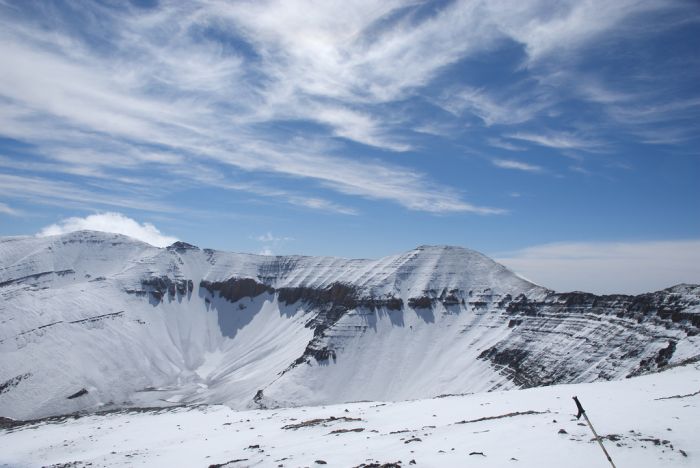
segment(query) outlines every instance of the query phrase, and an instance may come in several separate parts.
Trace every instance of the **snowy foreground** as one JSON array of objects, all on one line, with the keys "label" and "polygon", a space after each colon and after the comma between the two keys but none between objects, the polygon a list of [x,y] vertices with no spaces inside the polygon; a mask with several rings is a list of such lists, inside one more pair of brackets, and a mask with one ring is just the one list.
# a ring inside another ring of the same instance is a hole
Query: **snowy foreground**
[{"label": "snowy foreground", "polygon": [[167,467],[250,466],[296,467],[307,466],[381,466],[386,463],[422,466],[604,467],[609,466],[586,426],[574,417],[575,409],[571,396],[578,395],[618,467],[700,466],[700,367],[698,363],[660,373],[620,381],[544,387],[525,390],[484,393],[391,403],[367,402],[326,406],[246,411],[235,411],[223,406],[201,406],[115,413],[45,421],[0,431],[0,466],[23,467],[46,466],[159,466]]}]

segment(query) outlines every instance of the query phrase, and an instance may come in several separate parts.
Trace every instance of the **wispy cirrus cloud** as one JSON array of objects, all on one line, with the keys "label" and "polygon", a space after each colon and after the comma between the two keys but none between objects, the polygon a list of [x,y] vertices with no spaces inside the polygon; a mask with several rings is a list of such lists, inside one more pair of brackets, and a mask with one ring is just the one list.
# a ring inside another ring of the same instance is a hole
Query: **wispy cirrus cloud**
[{"label": "wispy cirrus cloud", "polygon": [[515,87],[497,95],[492,94],[484,89],[480,89],[469,87],[461,87],[444,92],[437,102],[448,111],[457,115],[472,114],[479,118],[486,126],[499,125],[513,125],[523,123],[531,120],[555,103],[555,96],[534,92],[523,92],[522,87]]},{"label": "wispy cirrus cloud", "polygon": [[520,161],[515,160],[499,159],[492,159],[492,164],[500,168],[517,170],[526,172],[530,172],[537,173],[545,171],[541,166],[531,164]]},{"label": "wispy cirrus cloud", "polygon": [[[99,190],[91,190],[90,187],[78,186],[74,183],[53,180],[45,177],[0,174],[0,196],[6,199],[17,199],[39,205],[85,209],[90,209],[95,206],[106,206],[156,212],[174,212],[178,210],[169,204],[163,203],[150,197],[140,197],[138,193],[133,192],[133,186],[119,191]],[[133,196],[125,197],[123,193],[129,193]]]},{"label": "wispy cirrus cloud", "polygon": [[541,134],[525,132],[518,132],[505,135],[510,139],[522,141],[545,147],[563,150],[599,151],[606,145],[602,142],[585,138],[570,133],[562,132],[549,132],[545,134]]},{"label": "wispy cirrus cloud", "polygon": [[525,148],[512,143],[506,140],[499,138],[488,138],[487,141],[488,145],[497,148],[504,149],[510,151],[515,151],[519,152],[525,150]]},{"label": "wispy cirrus cloud", "polygon": [[0,213],[7,215],[14,216],[18,216],[21,212],[4,203],[0,202]]},{"label": "wispy cirrus cloud", "polygon": [[313,114],[313,118],[320,123],[330,125],[334,135],[367,145],[399,152],[408,151],[412,147],[408,144],[399,142],[397,138],[392,138],[382,134],[382,131],[374,118],[367,114],[357,112],[347,108],[339,107],[321,106]]},{"label": "wispy cirrus cloud", "polygon": [[515,0],[500,2],[490,2],[488,7],[501,29],[514,40],[524,45],[527,56],[527,66],[534,66],[552,54],[570,54],[624,22],[637,17],[676,6],[652,0],[621,0],[614,2],[599,2],[593,1],[560,3],[554,6],[549,2],[543,0],[528,2],[520,2]]},{"label": "wispy cirrus cloud", "polygon": [[[0,47],[5,71],[0,76],[0,132],[4,137],[34,144],[35,161],[14,161],[16,170],[33,171],[29,164],[74,176],[140,183],[144,172],[179,178],[183,185],[204,184],[307,208],[341,214],[358,214],[348,199],[355,197],[384,201],[423,212],[495,214],[504,210],[469,202],[461,191],[443,184],[437,173],[393,158],[394,154],[413,151],[421,145],[403,131],[408,123],[426,120],[397,108],[414,97],[435,101],[429,86],[458,62],[494,50],[506,41],[518,44],[524,52],[523,70],[536,70],[554,56],[562,60],[604,34],[623,34],[618,26],[649,12],[682,7],[649,1],[565,2],[554,8],[545,1],[519,2],[455,1],[437,5],[392,1],[323,2],[311,8],[302,1],[227,1],[161,2],[156,8],[88,3],[61,5],[27,4],[22,8],[0,6]],[[543,130],[509,130],[552,112],[563,98],[555,85],[542,86],[536,74],[502,90],[461,83],[441,98],[441,106],[453,113],[455,122],[445,122],[442,128],[461,128],[466,114],[476,116],[485,126],[502,126],[508,139],[488,137],[491,144],[510,151],[520,147],[507,139],[563,150],[599,151],[605,144],[597,139]],[[192,167],[205,167],[235,175],[234,180],[200,176]],[[605,105],[620,106],[620,101],[608,96]],[[276,178],[274,188],[262,188],[270,177]],[[34,190],[33,201],[42,200],[38,190]],[[627,108],[617,109],[620,121]]]},{"label": "wispy cirrus cloud", "polygon": [[[96,176],[151,164],[174,173],[193,160],[211,161],[251,173],[260,172],[310,179],[327,188],[356,196],[386,200],[420,211],[494,213],[500,210],[465,203],[455,190],[444,189],[420,172],[377,161],[366,163],[344,156],[321,138],[303,142],[303,154],[295,138],[283,145],[277,137],[273,143],[263,126],[282,120],[305,120],[330,125],[332,134],[364,144],[394,151],[410,150],[410,145],[392,137],[379,118],[337,101],[344,96],[363,102],[360,91],[373,88],[359,83],[365,67],[391,77],[386,64],[383,72],[372,65],[355,63],[368,59],[361,45],[354,45],[356,58],[347,63],[332,60],[343,46],[343,33],[334,27],[332,10],[321,10],[313,19],[297,17],[294,9],[259,4],[259,16],[233,5],[203,3],[184,7],[168,3],[158,12],[117,11],[96,5],[108,29],[114,32],[114,57],[96,54],[85,41],[63,34],[63,23],[54,24],[50,42],[30,23],[7,28],[1,48],[10,71],[0,78],[10,110],[0,115],[5,136],[39,144],[47,158],[66,167],[69,173]],[[190,31],[208,28],[226,35],[238,24],[257,55],[245,58],[213,41],[202,40]],[[284,196],[285,201],[310,208],[352,214],[355,210],[317,196]],[[358,5],[346,41],[399,6],[388,4],[369,15]],[[409,50],[410,40],[377,47],[376,63],[389,55]],[[305,27],[308,35],[288,34],[275,23],[280,16]],[[398,86],[398,90],[417,85],[443,62],[424,66],[415,81]],[[290,51],[310,52],[316,47],[326,47],[328,56],[321,54],[308,63]],[[265,85],[255,85],[240,67],[244,60]],[[424,40],[440,32],[437,24],[425,25]],[[332,34],[333,41],[322,46],[317,35]],[[168,148],[165,152],[146,151],[146,144]],[[372,100],[382,100],[386,91],[374,90]],[[91,155],[75,145],[77,141],[90,146]],[[104,147],[108,145],[127,146],[115,153]],[[341,76],[353,70],[354,78],[339,82]],[[165,40],[166,32],[175,33],[174,44]],[[126,64],[128,73],[116,72]],[[336,103],[327,103],[326,98],[336,98]],[[396,36],[384,40],[394,43]]]},{"label": "wispy cirrus cloud", "polygon": [[664,85],[680,74],[678,69],[672,68],[659,70],[656,75],[660,85],[651,87],[639,85],[633,89],[627,84],[627,89],[620,89],[620,85],[606,83],[595,77],[585,76],[578,77],[572,87],[587,101],[602,106],[602,118],[598,125],[603,128],[612,129],[620,133],[628,133],[648,144],[678,144],[697,137],[700,127],[697,123],[700,116],[700,98],[669,98],[673,91]]}]

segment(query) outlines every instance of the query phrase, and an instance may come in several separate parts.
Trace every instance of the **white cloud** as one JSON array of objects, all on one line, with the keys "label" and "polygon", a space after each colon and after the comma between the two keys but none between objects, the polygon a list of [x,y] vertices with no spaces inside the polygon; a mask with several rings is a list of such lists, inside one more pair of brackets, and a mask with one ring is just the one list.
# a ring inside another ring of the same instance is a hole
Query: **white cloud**
[{"label": "white cloud", "polygon": [[603,143],[593,140],[580,137],[580,136],[565,132],[550,132],[546,134],[540,134],[524,132],[517,132],[506,135],[508,138],[532,143],[546,147],[564,150],[583,150],[588,151],[601,150]]},{"label": "white cloud", "polygon": [[[292,205],[328,213],[332,213],[348,215],[357,215],[358,211],[356,209],[321,198],[302,195],[296,192],[281,189],[253,182],[232,182],[219,171],[215,171],[204,165],[199,164],[185,168],[175,168],[169,173],[182,177],[191,177],[196,182],[228,190],[233,190],[251,193],[261,197],[278,199]],[[0,166],[3,160],[0,159]]]},{"label": "white cloud", "polygon": [[275,236],[270,232],[268,231],[267,233],[257,236],[256,239],[257,241],[262,242],[270,243],[271,242],[276,243],[289,241],[294,240],[292,237],[281,237]]},{"label": "white cloud", "polygon": [[273,84],[274,98],[290,92],[300,92],[306,95],[358,102],[385,102],[399,99],[428,82],[445,66],[455,62],[471,51],[481,50],[500,35],[482,15],[483,6],[481,1],[453,2],[418,21],[414,14],[416,5],[397,0],[383,1],[363,0],[352,2],[333,0],[315,3],[311,9],[304,1],[278,0],[270,1],[242,2],[213,9],[209,13],[223,16],[239,28],[267,61],[263,65],[265,75],[284,80]]},{"label": "white cloud", "polygon": [[[0,10],[0,52],[4,67],[0,79],[0,128],[6,137],[29,141],[64,172],[79,176],[108,178],[116,172],[131,171],[142,174],[144,166],[158,164],[162,174],[177,174],[191,182],[198,179],[191,166],[215,162],[250,177],[273,174],[311,181],[304,189],[313,192],[315,184],[339,193],[395,203],[409,209],[438,213],[454,212],[497,213],[503,210],[468,203],[460,193],[409,167],[379,161],[365,162],[342,145],[327,145],[328,134],[387,151],[407,151],[415,146],[398,136],[411,119],[391,118],[386,107],[416,96],[450,65],[467,57],[488,52],[505,38],[523,44],[530,66],[545,57],[572,50],[605,33],[619,32],[616,26],[642,12],[663,8],[664,3],[641,0],[562,2],[553,7],[546,1],[453,1],[428,9],[418,2],[361,0],[354,2],[331,0],[312,4],[293,0],[227,2],[216,1],[162,2],[157,9],[113,8],[91,2],[55,15],[50,4],[42,7],[41,22]],[[487,125],[526,122],[552,103],[549,96],[512,92],[505,96],[466,89],[458,105],[480,117]],[[307,194],[293,194],[280,190],[274,192],[284,202],[339,213],[356,214],[356,210]],[[325,128],[301,141],[267,132],[279,121],[319,122]],[[590,142],[544,136],[530,142],[561,149],[592,149]],[[245,43],[246,54],[230,46],[236,42]],[[231,190],[245,190],[252,185],[229,184]],[[156,154],[142,151],[144,147],[166,149]],[[99,30],[100,42],[88,36]],[[79,150],[78,143],[92,151]]]},{"label": "white cloud", "polygon": [[[409,146],[394,139],[376,116],[322,100],[325,95],[321,90],[302,99],[300,92],[309,79],[298,75],[298,89],[283,90],[292,82],[295,64],[265,60],[260,71],[268,76],[269,87],[255,87],[256,80],[242,80],[237,72],[208,78],[221,80],[218,86],[190,89],[189,77],[173,72],[169,79],[151,83],[156,75],[154,65],[173,52],[158,45],[159,28],[185,30],[214,22],[213,6],[205,4],[196,15],[181,15],[167,8],[148,24],[118,16],[110,18],[125,37],[117,36],[129,73],[113,73],[113,60],[74,51],[75,42],[55,31],[56,44],[47,45],[37,39],[46,35],[26,26],[22,30],[7,25],[8,40],[0,43],[0,50],[13,72],[0,76],[0,89],[10,104],[0,109],[0,126],[6,136],[30,141],[39,146],[68,173],[106,177],[114,170],[136,170],[148,163],[160,163],[164,171],[190,178],[198,177],[193,171],[180,169],[191,167],[190,158],[208,162],[212,160],[249,172],[275,173],[314,180],[332,190],[368,198],[387,200],[411,209],[433,212],[494,212],[492,208],[475,206],[462,200],[458,193],[441,187],[424,175],[395,165],[380,162],[362,163],[353,158],[337,156],[337,149],[320,138],[301,141],[270,138],[259,128],[259,124],[280,119],[303,119],[329,124],[334,134],[366,144],[396,151],[408,150]],[[345,214],[355,214],[356,210],[316,197],[284,195],[280,198],[289,203]],[[129,144],[157,144],[169,149],[167,153],[146,153]],[[398,183],[395,175],[410,174],[410,179],[421,179],[409,191]],[[144,91],[156,85],[166,90],[162,93],[149,93]],[[261,53],[272,45],[255,41]],[[75,149],[76,141],[86,145],[92,150]],[[200,45],[178,44],[187,50]],[[117,148],[103,148],[108,141]],[[61,78],[47,80],[46,75]],[[276,70],[285,63],[286,69]]]},{"label": "white cloud", "polygon": [[[682,99],[669,97],[668,89],[663,86],[646,87],[637,85],[633,90],[621,90],[621,85],[614,86],[595,77],[577,76],[571,80],[572,85],[584,99],[601,105],[605,119],[599,123],[598,127],[607,126],[619,133],[624,132],[634,136],[647,144],[672,144],[682,143],[697,137],[700,128],[697,123],[700,112],[700,99],[691,97]],[[677,68],[669,67],[656,73],[659,83],[670,83],[679,73]],[[630,83],[624,83],[629,87]]]},{"label": "white cloud", "polygon": [[7,198],[20,199],[33,203],[51,206],[68,207],[80,209],[88,209],[97,205],[102,205],[120,208],[128,208],[148,211],[167,212],[176,211],[173,207],[159,203],[152,202],[148,198],[148,193],[138,193],[138,196],[125,197],[111,192],[102,191],[98,192],[90,190],[89,187],[79,187],[74,184],[42,177],[30,177],[7,174],[0,174],[0,196]]},{"label": "white cloud", "polygon": [[526,163],[520,161],[500,159],[493,159],[492,162],[495,166],[506,169],[511,169],[523,171],[528,172],[543,172],[543,168],[539,166]]},{"label": "white cloud", "polygon": [[505,35],[524,45],[530,65],[550,55],[572,52],[601,35],[609,32],[625,21],[647,12],[673,7],[673,2],[661,2],[654,0],[617,0],[613,2],[588,0],[551,3],[546,0],[537,0],[524,2],[520,0],[507,0],[487,3],[489,12]]},{"label": "white cloud", "polygon": [[16,216],[20,214],[17,210],[4,203],[0,202],[0,214],[4,214],[14,216]]},{"label": "white cloud", "polygon": [[158,247],[165,247],[178,240],[177,238],[164,235],[151,223],[146,223],[141,224],[134,220],[120,213],[112,212],[106,212],[87,216],[83,218],[77,217],[73,217],[65,219],[44,228],[36,235],[41,236],[46,236],[57,235],[82,230],[91,230],[122,234],[129,236]]},{"label": "white cloud", "polygon": [[311,209],[347,215],[358,215],[358,210],[332,202],[328,200],[316,197],[305,197],[291,196],[287,198],[289,203]]},{"label": "white cloud", "polygon": [[259,242],[264,244],[259,253],[261,255],[274,255],[276,250],[278,249],[286,243],[295,239],[293,237],[283,236],[276,236],[272,234],[269,230],[267,233],[254,237],[255,240]]},{"label": "white cloud", "polygon": [[579,290],[601,294],[619,293],[634,294],[659,290],[680,283],[700,284],[700,240],[684,240],[680,241],[662,241],[603,243],[576,242],[547,244],[526,248],[518,251],[495,256],[497,260],[523,276],[541,285],[561,292]]},{"label": "white cloud", "polygon": [[470,112],[482,120],[486,126],[499,124],[504,125],[511,125],[525,122],[533,119],[553,103],[552,96],[539,95],[516,88],[509,90],[509,95],[493,95],[483,89],[477,89],[469,87],[463,87],[445,93],[438,99],[438,104],[447,111],[457,115],[461,115],[466,112]]},{"label": "white cloud", "polygon": [[429,121],[415,125],[412,129],[415,132],[434,136],[448,138],[454,138],[460,134],[463,129],[461,125],[456,125],[453,123],[449,123]]},{"label": "white cloud", "polygon": [[345,108],[325,106],[319,106],[313,114],[313,118],[319,122],[331,126],[335,135],[368,145],[395,151],[408,151],[411,149],[410,145],[404,144],[382,134],[381,126],[374,118],[369,115]]},{"label": "white cloud", "polygon": [[524,148],[513,144],[509,142],[499,138],[490,138],[486,140],[490,146],[503,149],[510,151],[524,151]]}]

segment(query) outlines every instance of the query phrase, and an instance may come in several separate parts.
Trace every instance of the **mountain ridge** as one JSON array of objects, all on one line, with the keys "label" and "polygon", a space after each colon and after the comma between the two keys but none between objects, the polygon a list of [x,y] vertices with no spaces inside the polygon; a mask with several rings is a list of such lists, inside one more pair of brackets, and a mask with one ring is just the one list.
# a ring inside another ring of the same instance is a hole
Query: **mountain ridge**
[{"label": "mountain ridge", "polygon": [[552,384],[616,379],[665,368],[700,356],[700,286],[682,285],[638,296],[555,292],[529,282],[477,251],[453,246],[425,246],[376,260],[299,256],[264,256],[202,249],[180,241],[161,249],[125,236],[91,231],[81,231],[58,237],[0,238],[0,415],[16,418],[38,417],[80,410],[193,403],[225,403],[235,408],[289,406],[363,400],[400,400],[454,393],[523,388]]}]

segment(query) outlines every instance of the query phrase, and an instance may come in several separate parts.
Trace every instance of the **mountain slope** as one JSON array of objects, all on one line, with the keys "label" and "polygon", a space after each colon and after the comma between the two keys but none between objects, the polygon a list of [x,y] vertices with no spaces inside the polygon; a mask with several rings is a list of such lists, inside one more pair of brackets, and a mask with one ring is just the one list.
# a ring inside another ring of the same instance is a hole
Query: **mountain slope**
[{"label": "mountain slope", "polygon": [[324,257],[271,257],[204,250],[179,242],[163,250],[120,235],[84,231],[46,238],[4,238],[0,242],[0,415],[15,418],[31,418],[86,409],[190,403],[225,403],[234,407],[302,405],[376,399],[391,400],[430,397],[435,395],[620,378],[700,357],[698,334],[700,312],[700,287],[686,286],[642,296],[595,296],[582,293],[557,294],[524,280],[481,254],[463,248],[426,246],[378,260],[352,260]]},{"label": "mountain slope", "polygon": [[580,398],[616,465],[622,467],[698,467],[700,440],[696,425],[700,414],[700,371],[697,364],[661,373],[621,381],[555,386],[516,391],[484,393],[400,402],[364,402],[325,406],[239,411],[220,406],[183,407],[155,410],[122,410],[107,413],[30,422],[0,429],[0,466],[24,467],[69,466],[228,467],[293,467],[325,465],[347,467],[378,466],[393,462],[394,466],[565,467],[604,467],[609,465],[586,424],[575,418],[574,394]]}]

